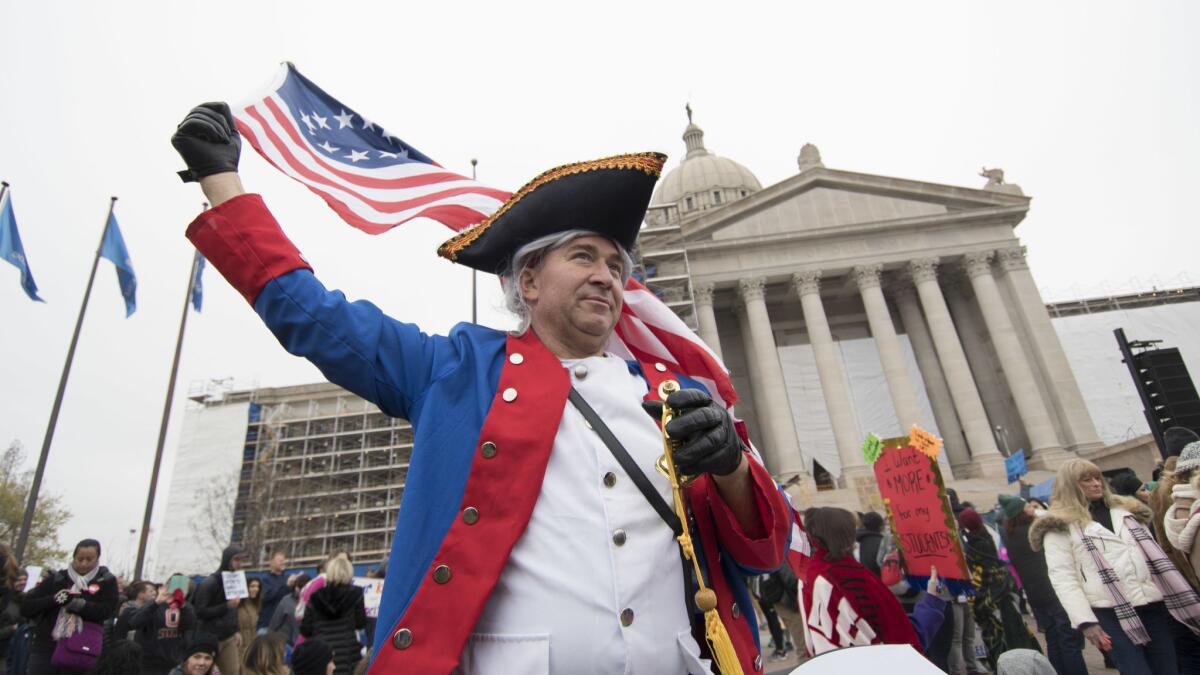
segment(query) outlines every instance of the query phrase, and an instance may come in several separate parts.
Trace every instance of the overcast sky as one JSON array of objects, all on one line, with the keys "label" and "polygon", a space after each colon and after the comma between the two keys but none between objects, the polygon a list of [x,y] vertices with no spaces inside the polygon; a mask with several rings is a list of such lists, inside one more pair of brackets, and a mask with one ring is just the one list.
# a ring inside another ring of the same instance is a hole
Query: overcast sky
[{"label": "overcast sky", "polygon": [[[745,164],[767,186],[794,175],[800,145],[816,143],[827,167],[979,188],[981,166],[1000,167],[1034,199],[1029,216],[1017,230],[1048,300],[1100,294],[1105,289],[1191,284],[1199,233],[1193,211],[1200,153],[1200,54],[1195,35],[1200,5],[1188,2],[869,2],[342,3],[338,2],[12,2],[0,27],[0,176],[10,182],[28,259],[47,305],[28,301],[11,266],[0,264],[0,444],[20,439],[33,463],[40,445],[110,194],[138,277],[138,312],[126,320],[112,264],[102,260],[49,461],[44,490],[63,495],[75,516],[60,537],[64,547],[87,535],[103,540],[108,564],[127,566],[140,522],[191,254],[182,232],[203,201],[197,187],[181,185],[174,172],[182,167],[167,138],[191,105],[208,100],[249,101],[288,59],[325,89],[449,168],[469,172],[469,158],[478,157],[480,180],[511,190],[552,165],[627,151],[664,150],[675,167],[683,153],[684,103],[690,100],[710,150]],[[277,173],[247,147],[241,164],[246,186],[265,198],[325,283],[436,333],[469,318],[469,274],[433,254],[449,231],[425,220],[373,238],[346,226],[311,192]],[[320,380],[317,370],[283,352],[239,296],[212,271],[205,277],[205,309],[189,321],[157,515],[161,517],[185,396],[192,382],[221,377],[268,387]],[[484,283],[481,321],[505,327],[493,281]]]}]

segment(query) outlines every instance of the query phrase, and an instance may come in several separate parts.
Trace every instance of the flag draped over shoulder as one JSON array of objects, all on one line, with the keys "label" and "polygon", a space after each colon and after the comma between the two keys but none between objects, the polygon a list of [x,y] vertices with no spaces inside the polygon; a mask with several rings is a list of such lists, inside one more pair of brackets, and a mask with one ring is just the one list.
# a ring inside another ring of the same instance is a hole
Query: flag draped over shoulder
[{"label": "flag draped over shoulder", "polygon": [[45,302],[37,293],[37,286],[32,276],[19,233],[12,204],[11,189],[5,191],[4,195],[0,203],[0,257],[12,264],[20,271],[20,283],[27,296],[34,301]]},{"label": "flag draped over shoulder", "polygon": [[239,131],[264,158],[282,172],[300,182],[317,194],[350,225],[376,235],[418,216],[434,219],[457,231],[479,222],[498,208],[511,194],[486,186],[445,169],[424,154],[348,106],[342,104],[305,77],[291,64],[285,64],[266,96],[232,110]]},{"label": "flag draped over shoulder", "polygon": [[[498,209],[511,194],[449,172],[422,153],[337,100],[299,73],[293,65],[287,63],[267,96],[233,110],[239,131],[268,162],[321,196],[348,224],[375,235],[413,218],[427,217],[457,231],[478,223]],[[608,350],[623,357],[658,362],[705,385],[715,400],[730,408],[737,398],[727,370],[718,358],[681,319],[641,283],[631,278],[625,287],[624,306]]]},{"label": "flag draped over shoulder", "polygon": [[115,213],[110,213],[101,247],[100,255],[114,263],[116,270],[121,293],[124,299],[126,307],[126,317],[130,316],[136,311],[136,293],[137,283],[128,252],[116,218]]}]

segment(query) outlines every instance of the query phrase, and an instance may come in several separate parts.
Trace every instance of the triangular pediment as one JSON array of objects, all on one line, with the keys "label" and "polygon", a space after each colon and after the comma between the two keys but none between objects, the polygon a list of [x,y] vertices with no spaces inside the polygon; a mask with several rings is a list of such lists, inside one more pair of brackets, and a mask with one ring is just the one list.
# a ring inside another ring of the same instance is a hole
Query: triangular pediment
[{"label": "triangular pediment", "polygon": [[856,226],[867,226],[881,223],[929,220],[934,223],[958,215],[967,216],[987,212],[1015,213],[1014,224],[1020,220],[1029,203],[1029,198],[1010,192],[966,188],[819,168],[802,173],[717,210],[707,212],[684,223],[685,236],[692,241],[703,240],[722,241],[820,231],[854,230]]}]

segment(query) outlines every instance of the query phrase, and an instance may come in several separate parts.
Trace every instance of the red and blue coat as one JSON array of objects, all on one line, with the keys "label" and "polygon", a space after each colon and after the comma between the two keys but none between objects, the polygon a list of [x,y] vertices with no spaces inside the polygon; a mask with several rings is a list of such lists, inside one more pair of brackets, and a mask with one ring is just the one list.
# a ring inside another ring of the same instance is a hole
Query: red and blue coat
[{"label": "red and blue coat", "polygon": [[[188,228],[187,237],[246,299],[288,352],[312,361],[329,380],[377,405],[386,415],[409,420],[414,430],[414,445],[389,560],[370,673],[449,673],[455,668],[469,636],[534,508],[570,386],[567,371],[531,330],[517,336],[474,324],[458,324],[446,336],[425,334],[417,326],[392,319],[368,301],[348,301],[342,293],[325,289],[258,196],[246,193],[201,214]],[[792,532],[789,506],[762,464],[751,460],[751,482],[760,525],[755,537],[745,533],[707,475],[686,488],[706,582],[719,595],[718,609],[746,673],[762,672],[758,631],[744,578],[780,567]],[[676,376],[648,364],[636,364],[654,393],[662,380]]]}]

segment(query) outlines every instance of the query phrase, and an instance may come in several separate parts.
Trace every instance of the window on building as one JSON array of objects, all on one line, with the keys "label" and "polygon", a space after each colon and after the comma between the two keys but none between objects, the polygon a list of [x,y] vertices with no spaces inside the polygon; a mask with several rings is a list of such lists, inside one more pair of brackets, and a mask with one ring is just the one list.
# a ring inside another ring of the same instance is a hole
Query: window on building
[{"label": "window on building", "polygon": [[719,191],[715,191],[711,194],[713,194],[714,203],[719,205],[722,201],[721,194]]},{"label": "window on building", "polygon": [[685,200],[685,210],[693,210],[693,198],[688,196]]},{"label": "window on building", "polygon": [[747,196],[747,191],[745,190],[741,190],[740,192],[740,196],[743,197]]}]

